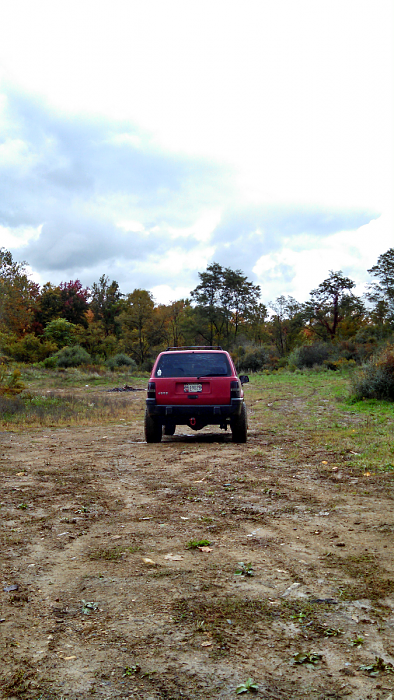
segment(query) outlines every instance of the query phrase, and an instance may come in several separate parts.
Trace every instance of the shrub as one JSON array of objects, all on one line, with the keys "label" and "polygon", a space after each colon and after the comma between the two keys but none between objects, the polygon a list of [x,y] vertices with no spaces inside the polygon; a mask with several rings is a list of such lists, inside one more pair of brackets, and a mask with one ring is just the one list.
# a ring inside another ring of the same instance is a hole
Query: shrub
[{"label": "shrub", "polygon": [[53,355],[43,360],[40,364],[42,366],[48,369],[52,369],[57,367],[57,359],[56,355]]},{"label": "shrub", "polygon": [[11,374],[7,375],[4,365],[0,365],[0,395],[13,395],[18,394],[23,391],[24,385],[21,379],[21,375],[20,370],[14,369]]},{"label": "shrub", "polygon": [[298,369],[307,368],[311,368],[315,365],[322,365],[329,357],[333,352],[333,348],[329,345],[325,343],[316,343],[312,345],[306,345],[296,348],[289,356],[288,361],[289,365],[295,365]]},{"label": "shrub", "polygon": [[10,340],[4,347],[10,357],[17,361],[29,363],[38,362],[42,360],[52,353],[56,351],[57,347],[53,342],[47,341],[41,341],[38,337],[33,334],[26,334],[25,336],[19,339]]},{"label": "shrub", "polygon": [[132,373],[137,369],[137,365],[133,359],[127,355],[123,353],[118,353],[112,357],[107,360],[105,364],[109,369],[113,371],[118,368],[127,367]]},{"label": "shrub", "polygon": [[151,372],[155,361],[150,358],[146,358],[141,364],[139,369],[143,372]]},{"label": "shrub", "polygon": [[76,367],[80,365],[87,364],[91,362],[91,357],[88,352],[79,345],[73,346],[66,346],[55,355],[57,361],[56,366],[61,367]]},{"label": "shrub", "polygon": [[394,345],[388,345],[385,349],[375,356],[365,365],[361,374],[354,380],[353,387],[353,397],[359,400],[364,398],[394,401]]},{"label": "shrub", "polygon": [[63,318],[59,318],[51,321],[46,325],[44,332],[45,337],[57,344],[57,348],[72,344],[75,340],[76,325]]},{"label": "shrub", "polygon": [[249,371],[254,372],[261,370],[270,363],[270,358],[269,354],[265,348],[247,348],[244,354],[240,355],[238,361],[238,371],[245,372]]}]

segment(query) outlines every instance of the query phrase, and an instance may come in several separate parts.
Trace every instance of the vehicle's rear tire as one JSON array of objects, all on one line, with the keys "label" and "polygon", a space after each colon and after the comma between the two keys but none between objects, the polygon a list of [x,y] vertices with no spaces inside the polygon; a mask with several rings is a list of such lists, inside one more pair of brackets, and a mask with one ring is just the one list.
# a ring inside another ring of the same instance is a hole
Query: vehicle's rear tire
[{"label": "vehicle's rear tire", "polygon": [[242,404],[241,412],[239,416],[234,416],[231,421],[232,441],[238,443],[247,443],[247,412],[245,403]]},{"label": "vehicle's rear tire", "polygon": [[147,443],[157,443],[161,441],[162,437],[162,427],[160,422],[156,419],[150,416],[149,415],[146,409],[145,416],[144,424],[145,438]]},{"label": "vehicle's rear tire", "polygon": [[173,436],[175,432],[176,426],[175,424],[167,424],[169,425],[164,425],[164,435],[169,436]]}]

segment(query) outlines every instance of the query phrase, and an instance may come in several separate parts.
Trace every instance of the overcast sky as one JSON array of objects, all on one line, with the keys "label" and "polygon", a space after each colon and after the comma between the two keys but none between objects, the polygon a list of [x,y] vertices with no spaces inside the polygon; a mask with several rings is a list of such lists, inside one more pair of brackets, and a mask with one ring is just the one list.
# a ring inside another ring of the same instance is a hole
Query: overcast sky
[{"label": "overcast sky", "polygon": [[159,303],[186,297],[198,282],[198,273],[213,261],[241,270],[261,286],[264,302],[289,293],[301,301],[333,270],[341,269],[361,286],[369,279],[367,269],[394,243],[393,222],[393,36],[394,16],[392,0],[87,0],[47,1],[13,0],[0,8],[0,245],[10,249],[16,259],[28,261],[33,278],[42,284],[79,278],[87,286],[104,274],[118,281],[124,293],[139,287],[150,289]]}]

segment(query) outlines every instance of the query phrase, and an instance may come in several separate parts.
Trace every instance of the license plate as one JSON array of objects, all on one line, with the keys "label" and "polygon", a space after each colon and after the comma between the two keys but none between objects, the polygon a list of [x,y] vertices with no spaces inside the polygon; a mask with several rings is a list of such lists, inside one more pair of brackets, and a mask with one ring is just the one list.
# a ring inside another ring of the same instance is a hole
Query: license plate
[{"label": "license plate", "polygon": [[189,392],[193,393],[198,392],[202,392],[202,384],[185,384],[184,387],[184,392]]}]

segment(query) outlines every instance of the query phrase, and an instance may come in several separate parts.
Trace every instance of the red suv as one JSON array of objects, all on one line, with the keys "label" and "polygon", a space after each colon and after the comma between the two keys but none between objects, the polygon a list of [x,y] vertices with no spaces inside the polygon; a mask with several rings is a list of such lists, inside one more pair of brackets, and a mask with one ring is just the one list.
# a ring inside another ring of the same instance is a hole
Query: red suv
[{"label": "red suv", "polygon": [[230,424],[233,441],[238,443],[247,442],[247,413],[243,395],[242,384],[250,380],[247,376],[238,377],[231,356],[220,347],[199,347],[170,348],[159,354],[155,362],[148,385],[145,419],[145,436],[148,443],[161,441],[163,430],[165,435],[173,435],[177,425],[188,425],[194,430],[198,430],[210,424],[215,424],[226,430]]}]

